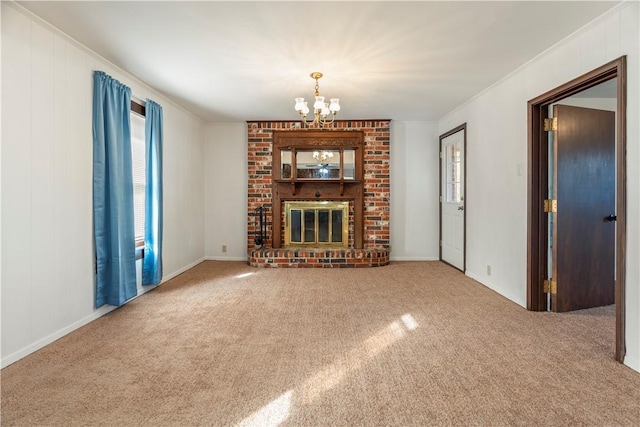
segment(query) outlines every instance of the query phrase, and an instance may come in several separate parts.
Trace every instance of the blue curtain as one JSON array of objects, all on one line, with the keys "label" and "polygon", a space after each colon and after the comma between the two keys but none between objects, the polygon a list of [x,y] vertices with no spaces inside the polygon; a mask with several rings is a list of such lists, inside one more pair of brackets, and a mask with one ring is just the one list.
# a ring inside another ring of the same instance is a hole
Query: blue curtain
[{"label": "blue curtain", "polygon": [[162,232],[163,222],[162,199],[162,163],[163,129],[163,111],[161,106],[151,100],[147,100],[145,108],[145,138],[146,160],[146,185],[145,208],[145,242],[142,275],[142,285],[156,285],[160,283],[162,278]]},{"label": "blue curtain", "polygon": [[93,187],[94,229],[96,256],[96,293],[95,300],[96,308],[106,304],[120,306],[137,294],[135,263],[135,244],[130,119],[130,107],[131,89],[101,71],[94,71],[93,106]]}]

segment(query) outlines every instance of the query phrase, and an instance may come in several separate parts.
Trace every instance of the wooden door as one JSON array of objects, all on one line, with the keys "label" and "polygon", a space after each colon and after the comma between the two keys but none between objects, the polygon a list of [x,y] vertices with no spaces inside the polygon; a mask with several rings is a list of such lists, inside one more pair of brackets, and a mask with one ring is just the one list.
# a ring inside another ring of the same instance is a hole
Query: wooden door
[{"label": "wooden door", "polygon": [[465,186],[465,130],[464,128],[441,139],[441,183],[440,210],[441,214],[440,247],[440,259],[460,270],[465,271]]},{"label": "wooden door", "polygon": [[552,311],[562,312],[613,304],[615,293],[615,179],[616,175],[615,156],[615,112],[560,105],[555,105],[554,116],[557,120],[557,129],[554,133],[554,184],[557,213],[553,213],[553,277],[557,292],[551,294]]}]

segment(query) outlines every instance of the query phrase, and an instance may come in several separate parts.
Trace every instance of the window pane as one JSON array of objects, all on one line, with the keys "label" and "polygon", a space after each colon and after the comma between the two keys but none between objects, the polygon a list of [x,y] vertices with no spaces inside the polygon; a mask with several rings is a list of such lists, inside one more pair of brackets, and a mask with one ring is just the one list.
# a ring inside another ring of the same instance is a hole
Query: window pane
[{"label": "window pane", "polygon": [[336,150],[318,150],[314,151],[296,151],[296,176],[300,179],[336,179],[340,178],[340,151]]},{"label": "window pane", "polygon": [[290,212],[291,226],[290,230],[291,236],[291,241],[293,242],[302,243],[301,236],[301,210],[291,210]]},{"label": "window pane", "polygon": [[453,161],[459,163],[461,160],[460,156],[461,154],[459,145],[461,145],[458,143],[456,143],[452,146],[453,150]]},{"label": "window pane", "polygon": [[281,150],[281,178],[286,179],[291,178],[292,167],[291,162],[291,151],[285,150]]},{"label": "window pane", "polygon": [[315,243],[315,210],[305,210],[304,213],[304,225],[305,229],[304,236],[304,242]]},{"label": "window pane", "polygon": [[342,242],[342,218],[343,214],[341,210],[332,210],[331,215],[332,213],[332,218],[331,222],[332,228],[332,242]]},{"label": "window pane", "polygon": [[461,150],[460,143],[457,142],[446,146],[445,152],[446,154],[446,159],[445,190],[445,202],[452,203],[460,203],[462,198],[461,191],[462,166],[461,161]]},{"label": "window pane", "polygon": [[446,188],[447,192],[446,197],[446,201],[450,203],[460,203],[461,201],[461,195],[460,191],[461,189],[460,182],[454,183],[456,182],[452,183],[448,183]]},{"label": "window pane", "polygon": [[329,210],[318,210],[318,242],[329,243]]},{"label": "window pane", "polygon": [[447,166],[448,173],[447,174],[447,181],[450,182],[454,182],[456,181],[457,171],[457,167],[455,167],[459,164],[454,163]]},{"label": "window pane", "polygon": [[345,149],[344,152],[343,169],[344,167],[344,179],[355,179],[355,150],[351,149]]},{"label": "window pane", "polygon": [[146,167],[145,144],[145,117],[131,111],[130,117],[131,119],[131,139],[132,161],[132,171],[134,191],[134,216],[135,236],[136,240],[144,240],[145,208],[145,196],[146,182],[145,173]]}]

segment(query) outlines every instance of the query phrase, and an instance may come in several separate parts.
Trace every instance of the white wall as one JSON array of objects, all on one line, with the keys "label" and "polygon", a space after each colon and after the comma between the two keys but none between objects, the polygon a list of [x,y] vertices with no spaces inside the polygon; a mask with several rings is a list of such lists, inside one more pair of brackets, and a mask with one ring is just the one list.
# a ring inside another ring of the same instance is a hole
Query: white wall
[{"label": "white wall", "polygon": [[[163,247],[163,280],[167,280],[204,260],[205,251],[204,226],[204,146],[205,124],[199,119],[162,97],[162,99],[164,124],[163,181],[164,224]],[[132,89],[136,92],[136,87],[132,85]],[[153,96],[146,96],[154,100]]]},{"label": "white wall", "polygon": [[[231,124],[208,124],[206,131],[206,141],[204,154],[205,162],[205,235],[206,241],[205,252],[208,259],[225,260],[247,260],[247,189],[248,185],[247,168],[247,123],[233,123]],[[222,245],[227,245],[227,252],[222,252]]]},{"label": "white wall", "polygon": [[390,157],[391,181],[390,231],[391,235],[391,260],[399,261],[408,260],[439,260],[439,144],[437,122],[409,122],[391,121]]},{"label": "white wall", "polygon": [[[440,134],[464,122],[468,123],[467,168],[467,274],[522,306],[526,305],[527,149],[527,101],[623,55],[627,55],[627,149],[628,187],[627,206],[626,313],[626,333],[627,355],[625,363],[640,372],[640,248],[640,228],[637,220],[640,216],[640,207],[639,86],[640,77],[639,60],[638,2],[629,2],[608,13],[544,53],[443,118],[439,123]],[[492,265],[492,275],[488,276],[485,269],[488,264]],[[521,167],[525,173],[518,174]]]},{"label": "white wall", "polygon": [[194,265],[204,258],[204,210],[203,157],[204,123],[136,79],[87,50],[13,4],[2,2],[2,261],[2,367],[11,363],[109,311],[110,307],[94,310],[94,264],[92,207],[92,71],[101,69],[131,87],[134,95],[143,99],[149,97],[162,105],[164,112],[164,275],[166,279]]}]

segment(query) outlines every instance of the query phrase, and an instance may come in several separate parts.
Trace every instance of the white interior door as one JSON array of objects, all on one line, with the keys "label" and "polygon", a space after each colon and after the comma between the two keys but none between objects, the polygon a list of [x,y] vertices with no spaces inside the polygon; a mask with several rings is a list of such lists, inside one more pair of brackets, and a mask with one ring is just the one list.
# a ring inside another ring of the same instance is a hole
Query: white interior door
[{"label": "white interior door", "polygon": [[465,160],[465,132],[464,128],[442,139],[441,140],[441,218],[441,245],[440,256],[441,260],[463,271],[465,270],[465,214],[464,210],[465,188],[464,182]]}]

